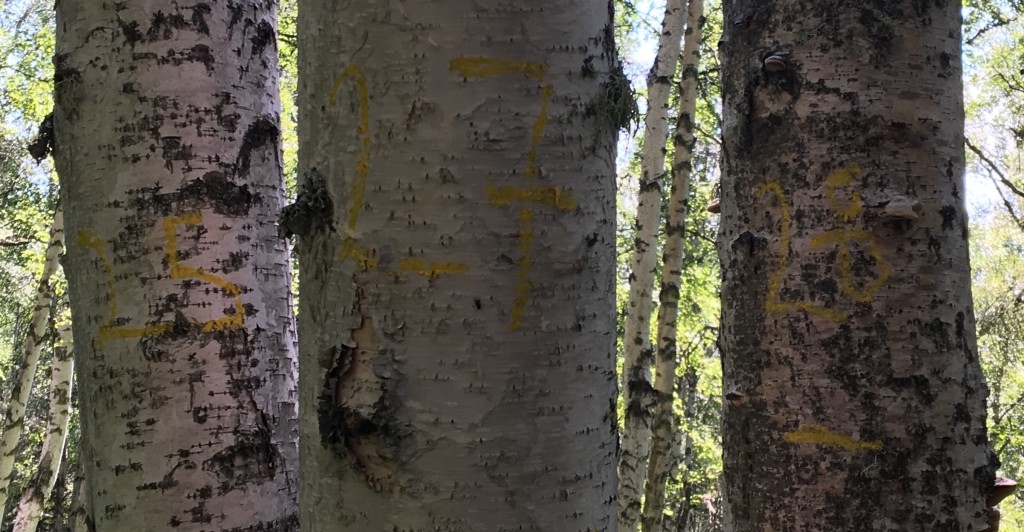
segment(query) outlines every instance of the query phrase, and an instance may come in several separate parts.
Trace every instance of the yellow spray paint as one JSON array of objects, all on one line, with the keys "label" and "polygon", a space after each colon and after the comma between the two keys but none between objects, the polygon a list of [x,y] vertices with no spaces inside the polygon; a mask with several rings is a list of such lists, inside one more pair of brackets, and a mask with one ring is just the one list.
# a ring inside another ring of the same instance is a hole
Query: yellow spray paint
[{"label": "yellow spray paint", "polygon": [[437,278],[445,274],[463,274],[468,271],[468,267],[463,264],[455,262],[430,262],[428,263],[418,259],[407,258],[400,261],[400,273],[412,273],[431,278]]},{"label": "yellow spray paint", "polygon": [[[328,107],[333,108],[337,103],[337,97],[345,83],[351,80],[355,86],[355,95],[359,112],[357,131],[359,138],[359,152],[356,167],[356,174],[348,193],[349,205],[347,211],[346,234],[339,257],[340,261],[354,260],[363,271],[376,271],[379,265],[376,250],[364,248],[357,243],[354,235],[365,200],[367,180],[371,166],[371,152],[372,140],[369,133],[369,127],[371,111],[368,85],[365,73],[360,66],[354,64],[348,66],[334,81],[328,100]],[[434,277],[447,273],[463,273],[467,266],[457,263],[436,263],[439,267],[435,268],[428,266],[406,270],[400,265],[400,273],[410,273],[434,272],[424,275]]]},{"label": "yellow spray paint", "polygon": [[780,212],[780,246],[778,263],[776,269],[769,275],[769,292],[766,303],[766,311],[773,313],[785,313],[796,310],[802,310],[812,315],[837,323],[845,322],[846,314],[835,310],[821,307],[809,302],[801,301],[797,302],[785,301],[781,299],[781,289],[787,267],[790,252],[791,220],[791,213],[790,208],[780,184],[774,180],[758,188],[757,195],[772,194],[779,204]]},{"label": "yellow spray paint", "polygon": [[[568,212],[576,211],[576,201],[569,192],[553,187],[536,187],[538,149],[550,118],[549,104],[554,92],[553,84],[544,84],[540,92],[540,109],[531,129],[530,144],[526,158],[526,188],[488,186],[488,198],[491,205],[502,206],[516,202],[527,204],[520,208],[518,237],[520,257],[517,261],[517,281],[516,294],[510,312],[510,330],[518,330],[521,326],[526,304],[533,286],[530,276],[530,268],[532,264],[533,236],[532,221],[536,212],[528,204],[537,204],[553,207]],[[449,65],[450,70],[467,78],[487,78],[519,74],[543,83],[548,68],[547,64],[505,60],[475,56],[453,58]]]},{"label": "yellow spray paint", "polygon": [[195,279],[204,281],[220,288],[223,293],[234,298],[234,314],[217,319],[201,323],[200,328],[204,333],[241,328],[244,324],[245,309],[242,302],[240,287],[216,275],[206,272],[201,268],[197,268],[181,263],[177,251],[177,225],[198,225],[203,221],[200,213],[196,212],[174,217],[168,217],[163,220],[165,235],[165,249],[172,279]]},{"label": "yellow spray paint", "polygon": [[[874,234],[863,230],[841,228],[824,232],[813,237],[809,243],[810,249],[815,250],[836,245],[838,253],[839,282],[841,292],[855,301],[868,304],[891,276],[892,268],[882,255]],[[760,187],[757,192],[759,196],[767,194],[774,196],[780,207],[780,248],[778,265],[769,278],[769,294],[766,304],[766,310],[775,313],[782,313],[800,310],[836,323],[846,322],[847,313],[821,307],[806,301],[792,302],[782,301],[780,294],[788,262],[792,226],[791,209],[779,182],[773,180]],[[858,191],[852,191],[847,199],[841,199],[837,193],[837,189],[854,183],[854,179],[862,176],[863,172],[858,166],[852,165],[834,170],[826,179],[826,198],[830,208],[837,218],[845,222],[851,222],[862,213],[864,208],[862,197]],[[863,289],[857,288],[851,257],[850,244],[855,242],[867,245],[878,275],[873,282]]]},{"label": "yellow spray paint", "polygon": [[[162,222],[165,241],[165,252],[171,280],[194,279],[204,281],[220,288],[221,292],[234,299],[234,314],[204,322],[194,322],[195,326],[204,333],[228,330],[243,327],[245,312],[241,297],[241,289],[236,285],[218,276],[197,268],[181,263],[177,250],[177,225],[195,225],[203,222],[200,213],[189,213],[181,216],[164,218]],[[106,241],[83,230],[78,233],[76,242],[79,246],[93,250],[97,255],[107,283],[107,297],[110,303],[110,309],[107,321],[99,330],[98,339],[100,343],[115,339],[156,336],[169,332],[173,327],[173,323],[160,323],[142,327],[116,326],[116,317],[119,312],[117,294],[114,288],[114,278],[112,266],[107,255]]]},{"label": "yellow spray paint", "polygon": [[800,427],[794,431],[785,433],[783,437],[785,441],[798,444],[815,444],[842,448],[850,452],[871,451],[879,451],[884,448],[880,441],[856,440],[848,436],[836,433],[824,426],[816,424],[808,424]]},{"label": "yellow spray paint", "polygon": [[503,206],[519,202],[533,203],[559,209],[568,212],[574,212],[578,206],[576,200],[570,191],[556,187],[545,187],[541,186],[526,188],[488,186],[488,200],[490,204],[497,206]]},{"label": "yellow spray paint", "polygon": [[361,210],[365,201],[366,179],[370,169],[370,149],[372,141],[369,135],[370,107],[367,81],[364,71],[357,65],[349,65],[335,80],[330,94],[328,98],[328,108],[336,106],[338,92],[349,78],[355,81],[356,95],[359,111],[359,122],[357,126],[360,147],[356,169],[356,176],[349,190],[349,197],[348,218],[346,226],[350,233],[355,229]]}]

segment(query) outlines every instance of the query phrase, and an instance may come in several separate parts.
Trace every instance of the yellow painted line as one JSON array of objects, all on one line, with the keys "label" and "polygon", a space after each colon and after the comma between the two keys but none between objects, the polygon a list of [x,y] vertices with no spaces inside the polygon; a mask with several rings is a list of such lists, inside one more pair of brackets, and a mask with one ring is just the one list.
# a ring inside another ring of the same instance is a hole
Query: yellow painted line
[{"label": "yellow painted line", "polygon": [[536,177],[536,166],[537,152],[539,145],[543,138],[544,130],[549,120],[548,107],[550,99],[554,91],[552,85],[548,84],[543,87],[541,91],[541,108],[532,128],[531,138],[531,142],[527,158],[527,167],[525,172],[528,179],[532,179]]},{"label": "yellow painted line", "polygon": [[372,141],[369,135],[370,107],[367,79],[361,67],[353,64],[348,66],[334,81],[331,92],[328,98],[328,107],[335,107],[338,93],[346,81],[350,79],[355,81],[357,98],[359,109],[359,122],[357,129],[359,136],[359,156],[356,167],[356,176],[349,190],[349,202],[347,228],[354,231],[365,199],[366,179],[370,169],[370,149]]},{"label": "yellow painted line", "polygon": [[791,231],[791,210],[780,183],[776,181],[771,181],[758,188],[757,195],[771,194],[776,198],[780,208],[780,244],[778,264],[769,277],[769,292],[766,302],[766,311],[773,313],[785,313],[796,310],[801,310],[818,317],[837,323],[843,323],[847,317],[845,313],[831,309],[820,307],[809,302],[789,302],[781,300],[781,289],[789,259]]},{"label": "yellow painted line", "polygon": [[491,205],[503,206],[519,202],[539,204],[559,209],[571,213],[577,209],[577,203],[572,193],[562,188],[545,186],[540,186],[523,188],[508,186],[488,186],[488,200]]},{"label": "yellow painted line", "polygon": [[452,60],[449,65],[450,70],[467,78],[483,78],[522,73],[525,77],[535,79],[539,81],[543,79],[548,68],[547,64],[498,59],[479,56],[462,56]]},{"label": "yellow painted line", "polygon": [[[856,301],[866,303],[872,301],[878,290],[886,283],[892,272],[892,268],[882,255],[878,247],[874,234],[868,231],[848,229],[838,229],[824,233],[813,238],[810,243],[812,249],[833,245],[838,246],[839,256],[840,282],[841,291]],[[873,282],[862,291],[857,288],[853,281],[854,275],[850,258],[849,242],[865,242],[869,244],[871,257],[875,260],[879,275]]]},{"label": "yellow painted line", "polygon": [[400,271],[404,273],[415,273],[427,277],[436,278],[446,274],[463,274],[468,272],[468,268],[465,264],[454,262],[432,262],[426,263],[419,259],[407,258],[400,261]]},{"label": "yellow painted line", "polygon": [[785,433],[783,437],[787,442],[801,444],[813,444],[839,447],[851,452],[866,451],[880,451],[884,447],[880,441],[858,441],[848,436],[836,433],[821,425],[815,424],[808,424],[800,427],[795,431]]},{"label": "yellow painted line", "polygon": [[863,172],[859,166],[852,165],[834,170],[826,179],[826,197],[832,210],[844,221],[850,221],[860,215],[863,210],[863,201],[860,192],[854,188],[847,201],[841,201],[835,191],[839,187],[853,184],[855,177],[863,177]]},{"label": "yellow painted line", "polygon": [[165,235],[165,250],[170,269],[171,279],[195,279],[204,281],[219,287],[223,293],[234,297],[234,314],[201,323],[200,327],[203,333],[241,328],[244,324],[245,309],[241,298],[241,289],[236,285],[216,275],[206,272],[199,268],[181,264],[177,251],[177,225],[196,225],[202,223],[202,217],[200,213],[194,212],[175,217],[168,217],[163,220]]}]

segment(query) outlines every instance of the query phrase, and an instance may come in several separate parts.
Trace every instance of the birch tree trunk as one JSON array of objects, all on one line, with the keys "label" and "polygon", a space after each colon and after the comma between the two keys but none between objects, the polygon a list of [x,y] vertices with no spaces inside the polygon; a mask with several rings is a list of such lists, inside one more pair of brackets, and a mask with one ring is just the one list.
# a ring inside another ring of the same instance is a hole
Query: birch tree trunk
[{"label": "birch tree trunk", "polygon": [[612,74],[617,67],[608,2],[544,0],[521,6],[450,0],[430,3],[306,0],[299,13],[300,196],[285,216],[285,225],[299,237],[302,294],[300,300],[302,506],[304,531],[608,530],[614,528],[615,468],[613,249],[615,135]]},{"label": "birch tree trunk", "polygon": [[49,401],[49,418],[37,468],[27,484],[20,500],[13,528],[14,532],[34,532],[42,516],[44,505],[54,487],[64,452],[70,410],[73,364],[71,344],[71,329],[69,323],[61,326],[58,332],[58,344],[54,351],[51,367]]},{"label": "birch tree trunk", "polygon": [[186,4],[164,1],[136,3],[59,0],[57,6],[55,161],[61,180],[69,234],[74,238],[66,256],[81,396],[82,454],[87,482],[86,505],[92,529],[103,531],[176,530],[296,530],[296,396],[287,248],[274,223],[283,203],[274,2],[259,0],[214,1]]},{"label": "birch tree trunk", "polygon": [[725,161],[723,172],[719,250],[723,273],[721,346],[725,397],[723,432],[726,530],[883,530],[984,530],[985,495],[993,483],[994,457],[990,460],[985,424],[986,387],[977,358],[967,248],[967,222],[963,202],[964,152],[959,3],[909,1],[816,4],[814,10],[795,0],[741,0],[725,3],[725,33],[722,39]]},{"label": "birch tree trunk", "polygon": [[19,378],[14,384],[9,404],[4,416],[3,431],[0,441],[0,524],[2,522],[8,496],[19,441],[23,431],[26,405],[31,391],[37,366],[45,337],[51,311],[53,298],[53,289],[49,281],[59,265],[58,261],[64,246],[64,227],[62,210],[58,206],[50,231],[50,240],[47,248],[36,294],[36,303],[30,321],[25,342],[25,349],[19,369]]},{"label": "birch tree trunk", "polygon": [[641,516],[641,500],[650,446],[653,407],[656,397],[651,385],[651,366],[654,360],[654,350],[651,337],[652,294],[656,264],[661,209],[666,168],[669,99],[675,75],[685,19],[684,0],[666,0],[664,17],[655,60],[648,75],[647,110],[641,156],[642,173],[640,177],[633,253],[625,320],[623,373],[621,386],[625,411],[618,466],[619,484],[619,507],[618,530],[635,532]]},{"label": "birch tree trunk", "polygon": [[662,271],[659,298],[654,390],[655,401],[652,419],[652,434],[644,494],[642,528],[644,532],[660,531],[665,508],[665,490],[672,463],[672,448],[676,428],[674,406],[678,350],[677,345],[678,308],[685,239],[685,231],[692,164],[692,155],[696,140],[693,130],[695,120],[697,96],[696,92],[703,18],[703,0],[688,0],[687,5],[686,27],[684,38],[679,101],[679,112],[675,129],[671,187],[668,216],[665,222],[665,241],[662,259]]}]

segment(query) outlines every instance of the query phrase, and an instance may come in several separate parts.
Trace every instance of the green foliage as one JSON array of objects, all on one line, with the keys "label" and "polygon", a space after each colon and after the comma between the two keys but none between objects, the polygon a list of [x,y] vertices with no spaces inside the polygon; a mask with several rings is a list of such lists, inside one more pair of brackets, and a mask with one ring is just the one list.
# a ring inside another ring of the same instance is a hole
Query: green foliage
[{"label": "green foliage", "polygon": [[[984,228],[975,225],[972,241],[974,295],[977,315],[978,349],[989,384],[990,438],[994,449],[1001,460],[1002,475],[1019,480],[1024,479],[1024,356],[1024,254],[1024,234],[1006,214],[999,214],[986,222]],[[1024,499],[1018,494],[1000,505],[1005,523],[1016,530],[1024,529]]]}]

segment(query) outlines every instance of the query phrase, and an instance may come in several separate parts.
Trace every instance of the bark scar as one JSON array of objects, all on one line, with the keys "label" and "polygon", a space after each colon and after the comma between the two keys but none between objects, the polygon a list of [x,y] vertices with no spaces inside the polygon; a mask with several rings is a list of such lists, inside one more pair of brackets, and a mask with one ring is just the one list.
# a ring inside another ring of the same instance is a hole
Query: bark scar
[{"label": "bark scar", "polygon": [[320,357],[321,367],[325,370],[324,383],[319,402],[318,417],[322,445],[348,460],[351,466],[360,473],[371,488],[377,491],[392,490],[395,471],[395,464],[401,440],[392,420],[394,407],[391,361],[378,346],[372,319],[364,315],[359,327],[352,330],[350,338],[328,348]]}]

